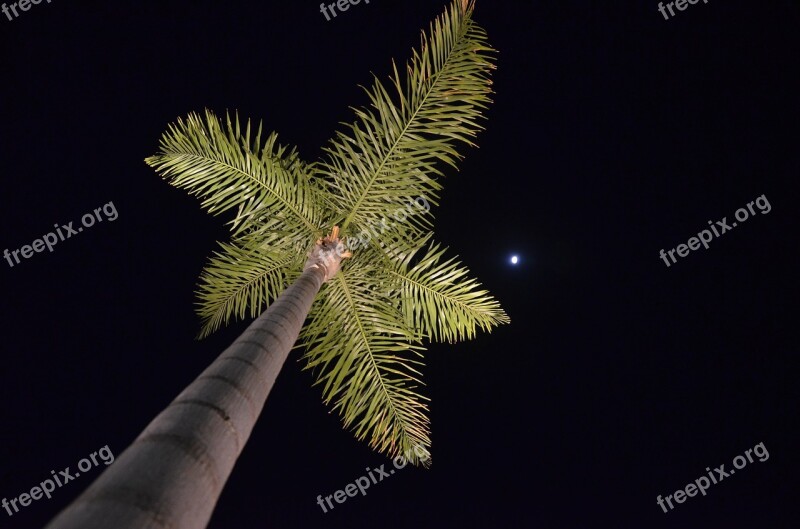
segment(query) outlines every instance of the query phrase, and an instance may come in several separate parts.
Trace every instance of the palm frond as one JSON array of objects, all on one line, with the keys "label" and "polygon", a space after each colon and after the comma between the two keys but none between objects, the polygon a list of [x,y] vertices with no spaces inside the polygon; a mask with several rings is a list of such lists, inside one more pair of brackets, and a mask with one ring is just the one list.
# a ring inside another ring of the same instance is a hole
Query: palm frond
[{"label": "palm frond", "polygon": [[262,142],[262,127],[260,123],[255,137],[251,137],[251,125],[249,120],[243,130],[237,115],[234,123],[227,114],[225,124],[207,109],[204,118],[194,112],[170,125],[160,142],[159,153],[144,160],[172,185],[185,189],[202,199],[202,206],[214,215],[236,208],[237,214],[230,223],[234,236],[260,227],[264,218],[280,218],[286,232],[293,232],[293,238],[303,237],[306,241],[319,232],[319,201],[315,196],[316,191],[305,172],[307,168],[299,159],[296,152],[278,144],[276,133],[271,133]]},{"label": "palm frond", "polygon": [[[377,78],[367,93],[372,107],[355,109],[357,120],[331,140],[326,150],[326,158],[317,168],[318,174],[326,177],[331,189],[330,204],[341,220],[343,234],[348,235],[379,223],[389,206],[422,196],[435,205],[441,185],[437,180],[442,174],[442,164],[454,166],[461,156],[456,149],[458,143],[473,145],[472,139],[481,128],[478,122],[490,99],[490,72],[494,67],[492,53],[485,32],[471,20],[473,2],[455,0],[440,18],[433,22],[428,32],[422,34],[420,50],[415,52],[407,65],[404,81],[394,64],[388,90]],[[411,238],[419,234],[412,222],[403,225]]]},{"label": "palm frond", "polygon": [[198,338],[206,337],[233,318],[242,319],[247,315],[252,318],[256,317],[299,275],[304,255],[293,250],[285,251],[275,251],[275,246],[263,241],[261,237],[253,235],[236,240],[232,244],[220,243],[222,251],[215,252],[201,274],[199,288],[197,295],[199,300],[197,312],[204,322]]},{"label": "palm frond", "polygon": [[420,258],[420,252],[427,243],[425,238],[416,249],[402,249],[402,253],[396,248],[391,248],[386,251],[396,259],[390,261],[393,265],[388,271],[394,280],[392,288],[399,291],[403,316],[406,324],[425,337],[435,341],[457,342],[474,338],[479,328],[490,333],[493,327],[511,322],[499,304],[486,290],[482,290],[477,280],[468,277],[469,271],[455,257],[445,260],[446,249],[437,244],[431,244]]},{"label": "palm frond", "polygon": [[366,439],[373,448],[390,455],[404,455],[412,463],[430,465],[430,444],[427,399],[417,392],[422,384],[419,371],[422,347],[416,343],[416,335],[405,326],[398,308],[386,295],[383,289],[389,286],[389,277],[379,269],[359,266],[347,266],[325,286],[322,297],[312,310],[311,317],[300,336],[305,349],[306,368],[315,370],[316,385],[322,385],[323,401],[339,412],[345,427],[351,429],[359,440]]}]

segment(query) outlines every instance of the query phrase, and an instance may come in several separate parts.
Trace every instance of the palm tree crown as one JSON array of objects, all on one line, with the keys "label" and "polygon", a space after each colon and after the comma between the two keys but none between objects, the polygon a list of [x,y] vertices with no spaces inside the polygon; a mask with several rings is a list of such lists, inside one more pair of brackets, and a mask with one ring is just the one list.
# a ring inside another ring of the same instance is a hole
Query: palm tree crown
[{"label": "palm tree crown", "polygon": [[329,141],[321,161],[304,163],[295,149],[279,144],[275,133],[268,134],[233,115],[220,119],[210,111],[177,120],[163,135],[158,153],[145,161],[169,182],[201,198],[203,207],[213,214],[233,212],[232,239],[215,252],[200,277],[198,311],[204,322],[200,335],[205,336],[236,318],[256,317],[301,273],[309,247],[333,226],[338,224],[352,256],[322,289],[299,336],[307,368],[313,370],[325,403],[333,406],[358,439],[367,439],[371,447],[389,455],[404,455],[413,463],[428,463],[430,442],[427,399],[420,394],[422,345],[425,340],[453,342],[472,338],[479,329],[488,330],[510,319],[458,260],[432,240],[430,204],[436,205],[444,169],[462,159],[455,147],[473,144],[483,112],[490,101],[493,54],[485,33],[471,18],[475,1],[456,0],[431,24],[401,75],[395,64],[387,84],[376,78],[366,91],[370,106],[355,109],[355,119]]}]

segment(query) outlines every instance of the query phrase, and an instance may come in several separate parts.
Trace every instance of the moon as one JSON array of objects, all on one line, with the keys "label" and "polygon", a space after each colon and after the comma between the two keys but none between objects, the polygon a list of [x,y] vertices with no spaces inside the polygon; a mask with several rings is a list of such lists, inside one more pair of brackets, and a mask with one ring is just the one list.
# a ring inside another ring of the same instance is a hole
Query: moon
[{"label": "moon", "polygon": [[511,264],[513,265],[517,265],[519,262],[519,257],[516,255],[512,255],[510,259]]}]

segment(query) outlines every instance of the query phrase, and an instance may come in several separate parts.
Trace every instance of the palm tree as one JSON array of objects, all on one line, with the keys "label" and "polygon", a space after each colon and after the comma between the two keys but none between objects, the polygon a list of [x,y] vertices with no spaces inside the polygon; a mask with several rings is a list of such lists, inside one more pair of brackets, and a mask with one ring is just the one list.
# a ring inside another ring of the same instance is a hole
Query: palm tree
[{"label": "palm tree", "polygon": [[474,0],[455,0],[431,25],[408,64],[404,80],[394,65],[388,88],[376,78],[368,91],[371,106],[355,110],[356,120],[329,142],[322,160],[309,164],[301,161],[296,151],[279,144],[275,132],[262,139],[261,124],[252,136],[251,125],[227,114],[224,122],[209,111],[173,123],[162,137],[159,152],[145,161],[170,183],[202,198],[202,206],[214,215],[234,211],[231,243],[221,245],[200,276],[198,312],[204,321],[201,338],[234,319],[256,318],[240,337],[170,404],[80,497],[51,522],[50,528],[205,528],[223,487],[247,439],[290,350],[299,336],[307,369],[313,369],[325,402],[340,414],[345,427],[379,451],[392,456],[402,455],[415,464],[431,464],[426,398],[419,394],[422,344],[425,340],[453,342],[472,338],[480,328],[487,331],[509,319],[498,304],[444,248],[432,241],[430,203],[436,204],[444,164],[454,166],[461,157],[455,146],[472,142],[489,99],[493,58],[483,30],[472,21]]}]

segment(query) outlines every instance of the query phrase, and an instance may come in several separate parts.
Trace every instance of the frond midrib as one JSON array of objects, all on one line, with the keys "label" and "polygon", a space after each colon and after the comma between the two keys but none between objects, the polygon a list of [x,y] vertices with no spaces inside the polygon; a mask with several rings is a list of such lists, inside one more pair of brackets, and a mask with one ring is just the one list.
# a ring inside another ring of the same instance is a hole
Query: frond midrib
[{"label": "frond midrib", "polygon": [[367,349],[367,353],[380,383],[381,389],[385,395],[391,409],[391,413],[395,418],[395,424],[398,425],[404,437],[408,437],[408,433],[399,414],[381,375],[381,371],[376,364],[370,346],[367,333],[366,333],[356,309],[356,305],[351,295],[344,277],[344,275],[341,271],[336,277],[340,284],[341,284],[357,323],[359,332]]},{"label": "frond midrib", "polygon": [[421,288],[439,298],[447,300],[462,307],[467,312],[476,315],[486,316],[499,321],[502,322],[502,318],[493,317],[490,313],[484,312],[473,308],[461,301],[457,299],[449,297],[444,294],[433,289],[413,279],[406,275],[399,273],[394,270],[388,270],[389,273],[407,281]]},{"label": "frond midrib", "polygon": [[[313,223],[297,210],[292,204],[287,201],[267,185],[265,185],[252,175],[235,166],[230,164],[209,156],[204,156],[192,153],[179,152],[170,150],[172,151],[165,151],[164,154],[172,154],[178,156],[210,161],[213,163],[232,169],[248,178],[264,189],[273,196],[284,206],[292,212],[309,230],[311,234],[315,233],[316,228]],[[280,166],[280,159],[278,159],[276,164]],[[271,157],[272,161],[276,159]]]},{"label": "frond midrib", "polygon": [[[454,53],[458,43],[463,38],[466,31],[466,23],[462,29],[461,33],[455,41],[450,52],[439,70],[434,76],[429,88],[394,143],[387,154],[381,162],[380,166],[374,173],[359,199],[343,222],[342,231],[346,229],[362,203],[368,195],[369,190],[403,138],[417,115],[424,106],[428,98],[433,91],[440,77],[445,70]],[[430,42],[427,49],[430,50]]]},{"label": "frond midrib", "polygon": [[[232,295],[228,296],[222,307],[225,308],[230,305],[237,296],[244,290],[252,285],[257,281],[268,276],[270,274],[287,266],[295,258],[286,256],[283,260],[278,262],[273,266],[263,272],[258,274],[238,287]],[[216,313],[220,311],[215,311]]]}]

